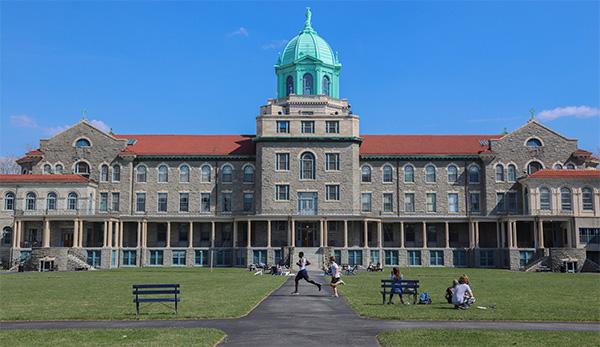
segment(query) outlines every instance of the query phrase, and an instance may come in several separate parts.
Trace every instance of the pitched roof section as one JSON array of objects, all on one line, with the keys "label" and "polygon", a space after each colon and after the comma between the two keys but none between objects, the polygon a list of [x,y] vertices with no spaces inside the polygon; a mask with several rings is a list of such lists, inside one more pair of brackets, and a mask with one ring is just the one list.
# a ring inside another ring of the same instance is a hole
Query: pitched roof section
[{"label": "pitched roof section", "polygon": [[90,182],[89,179],[77,174],[0,174],[0,183],[86,183]]},{"label": "pitched roof section", "polygon": [[360,155],[475,155],[489,151],[487,140],[500,138],[503,135],[361,135],[363,142],[360,149]]},{"label": "pitched roof section", "polygon": [[170,156],[205,155],[214,156],[237,155],[255,155],[255,147],[252,141],[253,135],[113,135],[117,138],[128,139],[136,139],[135,143],[127,146],[123,152],[138,155]]},{"label": "pitched roof section", "polygon": [[561,170],[548,169],[544,169],[536,172],[528,176],[528,178],[600,178],[600,170],[593,169],[583,170],[582,169],[574,170],[565,169]]}]

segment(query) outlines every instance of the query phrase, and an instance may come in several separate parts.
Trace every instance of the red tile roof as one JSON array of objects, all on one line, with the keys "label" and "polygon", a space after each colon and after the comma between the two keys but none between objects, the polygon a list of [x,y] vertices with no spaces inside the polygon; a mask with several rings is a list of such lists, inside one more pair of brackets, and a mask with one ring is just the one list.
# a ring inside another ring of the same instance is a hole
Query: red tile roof
[{"label": "red tile roof", "polygon": [[113,135],[117,138],[128,139],[136,139],[135,144],[127,146],[123,152],[139,155],[255,155],[255,147],[252,141],[253,135]]},{"label": "red tile roof", "polygon": [[480,153],[489,151],[489,146],[481,141],[488,142],[485,140],[498,139],[504,135],[362,135],[363,141],[360,150],[360,155],[476,155]]},{"label": "red tile roof", "polygon": [[88,183],[89,179],[77,174],[0,174],[0,183]]},{"label": "red tile roof", "polygon": [[536,172],[528,176],[528,178],[600,178],[600,170],[592,169],[582,169],[572,170],[566,169],[560,170],[548,169],[544,169]]}]

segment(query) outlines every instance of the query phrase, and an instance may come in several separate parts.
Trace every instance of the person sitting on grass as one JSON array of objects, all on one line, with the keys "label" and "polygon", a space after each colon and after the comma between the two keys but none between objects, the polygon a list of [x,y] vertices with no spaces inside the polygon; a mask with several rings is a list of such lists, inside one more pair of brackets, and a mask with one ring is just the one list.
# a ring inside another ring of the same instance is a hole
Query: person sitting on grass
[{"label": "person sitting on grass", "polygon": [[393,299],[394,294],[397,294],[401,299],[401,294],[402,294],[400,282],[403,278],[403,276],[400,271],[398,267],[394,267],[391,272],[391,274],[390,279],[393,281],[388,302],[388,305],[393,303],[392,299]]},{"label": "person sitting on grass", "polygon": [[459,283],[454,289],[452,300],[452,304],[454,304],[456,309],[468,309],[471,305],[475,303],[475,299],[472,291],[469,285],[470,280],[467,275],[463,274],[458,281]]},{"label": "person sitting on grass", "polygon": [[454,279],[452,285],[446,289],[445,297],[448,303],[451,304],[452,304],[453,293],[454,293],[456,287],[459,283],[458,284],[458,280]]}]

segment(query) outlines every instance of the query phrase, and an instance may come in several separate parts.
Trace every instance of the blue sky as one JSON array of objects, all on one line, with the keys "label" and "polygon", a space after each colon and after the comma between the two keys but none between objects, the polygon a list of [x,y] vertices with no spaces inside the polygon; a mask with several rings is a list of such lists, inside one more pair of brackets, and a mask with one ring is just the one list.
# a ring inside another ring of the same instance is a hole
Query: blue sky
[{"label": "blue sky", "polygon": [[338,51],[342,66],[340,95],[351,101],[354,112],[361,116],[361,134],[409,134],[496,133],[517,128],[528,120],[531,107],[543,114],[543,122],[564,135],[579,138],[581,148],[596,151],[600,147],[599,54],[599,2],[505,1],[487,2],[173,2],[1,2],[0,155],[18,155],[38,145],[38,141],[78,121],[86,108],[88,118],[119,133],[253,134],[258,107],[275,94],[274,62],[285,41],[296,35],[303,25],[305,6],[312,6],[313,27]]}]

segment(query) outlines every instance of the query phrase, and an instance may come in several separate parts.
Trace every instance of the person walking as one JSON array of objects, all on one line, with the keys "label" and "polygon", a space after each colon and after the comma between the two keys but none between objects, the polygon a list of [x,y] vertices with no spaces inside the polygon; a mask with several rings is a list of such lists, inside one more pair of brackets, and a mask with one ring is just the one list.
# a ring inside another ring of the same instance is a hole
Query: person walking
[{"label": "person walking", "polygon": [[336,263],[335,258],[336,257],[332,256],[330,258],[330,267],[329,271],[331,276],[331,281],[330,285],[332,288],[334,297],[339,297],[337,290],[337,286],[340,285],[344,285],[345,283],[341,278],[341,273],[339,265]]},{"label": "person walking", "polygon": [[299,266],[299,270],[295,278],[295,291],[291,295],[299,295],[298,288],[299,280],[303,279],[308,282],[318,287],[318,290],[321,291],[321,284],[314,281],[309,278],[308,273],[306,267],[312,264],[304,257],[304,253],[300,252],[299,254],[300,260],[295,264]]}]

